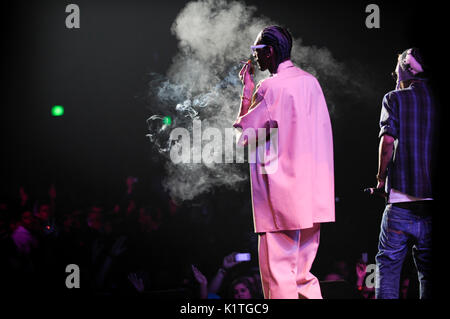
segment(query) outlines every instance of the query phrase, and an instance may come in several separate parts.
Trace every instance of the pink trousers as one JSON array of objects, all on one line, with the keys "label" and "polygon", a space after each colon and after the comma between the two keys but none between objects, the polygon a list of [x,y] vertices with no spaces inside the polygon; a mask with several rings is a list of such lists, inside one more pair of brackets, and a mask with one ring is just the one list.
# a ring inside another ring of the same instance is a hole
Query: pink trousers
[{"label": "pink trousers", "polygon": [[259,234],[259,263],[264,296],[267,299],[296,299],[300,298],[315,299],[322,299],[319,281],[310,271],[318,249],[320,233],[320,224],[314,224],[312,228],[297,230],[280,231],[263,233]]}]

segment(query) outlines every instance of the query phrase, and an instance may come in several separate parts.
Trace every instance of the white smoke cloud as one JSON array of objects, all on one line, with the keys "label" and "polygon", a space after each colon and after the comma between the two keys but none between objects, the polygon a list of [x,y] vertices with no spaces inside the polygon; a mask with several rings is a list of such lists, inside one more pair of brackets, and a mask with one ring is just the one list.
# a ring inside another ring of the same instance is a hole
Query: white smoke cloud
[{"label": "white smoke cloud", "polygon": [[[171,28],[172,32],[177,39],[179,52],[173,57],[173,62],[165,76],[153,74],[150,83],[151,110],[155,116],[149,119],[150,140],[160,151],[162,159],[166,161],[166,178],[163,185],[171,196],[178,200],[190,200],[217,187],[240,187],[248,178],[247,165],[229,164],[173,164],[168,156],[169,145],[168,136],[169,127],[162,124],[161,116],[167,115],[173,118],[172,127],[184,127],[192,132],[192,119],[202,120],[202,128],[213,127],[220,129],[230,128],[237,115],[240,103],[241,85],[237,75],[240,68],[239,61],[247,59],[251,55],[250,48],[259,32],[266,26],[278,24],[266,17],[257,16],[257,8],[238,1],[214,0],[201,0],[188,3],[178,15]],[[303,46],[300,38],[293,34],[292,60],[300,67],[316,76],[321,83],[331,114],[335,108],[334,101],[335,97],[362,89],[357,81],[353,80],[343,64],[335,60],[328,49],[311,46]],[[265,78],[269,73],[256,72],[255,81]]]}]

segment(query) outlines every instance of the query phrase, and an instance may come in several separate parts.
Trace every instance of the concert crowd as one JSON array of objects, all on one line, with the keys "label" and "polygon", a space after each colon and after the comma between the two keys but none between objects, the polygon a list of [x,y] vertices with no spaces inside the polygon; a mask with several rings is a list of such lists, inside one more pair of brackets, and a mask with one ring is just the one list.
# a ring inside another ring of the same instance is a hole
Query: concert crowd
[{"label": "concert crowd", "polygon": [[[136,192],[137,178],[129,176],[125,180],[122,196],[107,203],[95,200],[90,203],[62,203],[58,198],[63,197],[54,185],[45,188],[45,195],[38,199],[24,187],[19,187],[15,201],[0,197],[0,271],[5,292],[24,295],[38,293],[58,294],[72,293],[96,295],[144,295],[153,298],[236,299],[263,299],[257,256],[257,237],[251,226],[250,203],[231,203],[227,206],[196,203],[187,205],[179,203],[167,196],[144,196]],[[367,285],[366,261],[338,258],[317,270],[325,298],[374,298],[374,289]],[[80,287],[69,289],[66,284],[66,267],[72,264],[78,266],[80,273]],[[410,298],[413,293],[409,288],[411,279],[406,275],[401,282],[401,298]],[[236,261],[236,253],[251,253],[250,261]],[[243,219],[248,223],[236,222]]]}]

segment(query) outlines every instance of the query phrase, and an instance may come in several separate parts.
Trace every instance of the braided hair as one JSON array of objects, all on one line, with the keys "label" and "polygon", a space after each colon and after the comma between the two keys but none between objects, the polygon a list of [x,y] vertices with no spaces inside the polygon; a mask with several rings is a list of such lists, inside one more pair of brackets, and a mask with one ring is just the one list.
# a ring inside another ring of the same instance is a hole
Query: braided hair
[{"label": "braided hair", "polygon": [[284,61],[290,59],[292,46],[292,37],[288,30],[284,28],[279,26],[274,25],[266,28],[261,32],[259,44],[264,44],[270,46],[274,49],[276,55],[276,59],[277,65]]}]

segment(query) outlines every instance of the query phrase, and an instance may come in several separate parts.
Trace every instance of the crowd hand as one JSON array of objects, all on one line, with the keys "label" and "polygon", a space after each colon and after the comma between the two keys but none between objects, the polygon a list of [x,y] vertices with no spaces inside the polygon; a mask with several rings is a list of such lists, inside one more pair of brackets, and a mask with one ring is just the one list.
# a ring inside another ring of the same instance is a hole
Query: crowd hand
[{"label": "crowd hand", "polygon": [[56,197],[56,189],[54,184],[51,184],[49,191],[49,193],[48,193],[51,200],[54,200]]},{"label": "crowd hand", "polygon": [[104,245],[99,239],[95,239],[92,245],[92,260],[95,262],[103,250],[104,249]]},{"label": "crowd hand", "polygon": [[190,265],[192,266],[192,270],[195,278],[198,283],[203,286],[207,286],[208,282],[207,283],[207,279],[194,265]]},{"label": "crowd hand", "polygon": [[28,196],[28,195],[25,190],[24,187],[20,187],[19,189],[19,193],[21,200],[21,204],[24,205],[27,201],[29,197]]},{"label": "crowd hand", "polygon": [[131,192],[133,189],[134,184],[137,183],[137,178],[133,176],[127,176],[126,180],[126,184],[128,192]]},{"label": "crowd hand", "polygon": [[126,239],[126,236],[120,236],[114,243],[111,248],[110,253],[110,254],[112,257],[116,257],[120,255],[127,250],[127,248],[124,243]]},{"label": "crowd hand", "polygon": [[130,273],[128,276],[129,281],[132,283],[136,290],[140,293],[144,292],[144,283],[142,277],[139,276],[135,273]]},{"label": "crowd hand", "polygon": [[236,252],[234,252],[224,257],[223,264],[223,268],[228,270],[229,269],[240,263],[242,261],[237,261],[235,260]]},{"label": "crowd hand", "polygon": [[356,265],[356,270],[357,278],[361,280],[362,278],[363,280],[366,274],[366,264],[362,263],[363,262],[358,262]]}]

